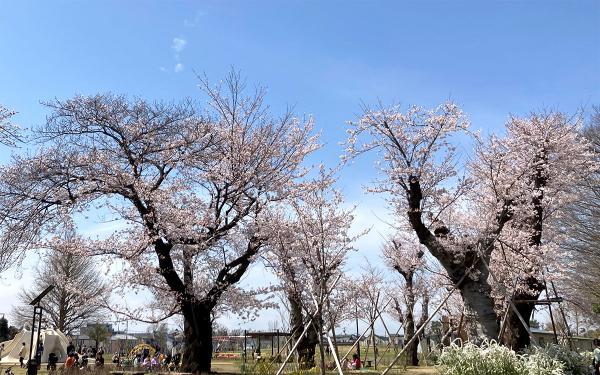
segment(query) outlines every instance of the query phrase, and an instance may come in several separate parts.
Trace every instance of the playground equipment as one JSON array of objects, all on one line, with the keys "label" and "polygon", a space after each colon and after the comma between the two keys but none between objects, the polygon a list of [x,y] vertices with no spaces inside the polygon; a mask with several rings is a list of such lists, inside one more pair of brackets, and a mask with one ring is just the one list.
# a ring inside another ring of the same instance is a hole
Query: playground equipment
[{"label": "playground equipment", "polygon": [[[44,350],[41,359],[42,363],[47,363],[49,354],[53,353],[58,357],[59,361],[64,361],[67,355],[66,350],[68,343],[68,339],[61,331],[54,329],[41,329],[39,337],[40,342],[44,344]],[[0,361],[4,364],[8,363],[13,364],[19,363],[19,352],[23,343],[25,343],[25,353],[29,353],[31,342],[32,331],[24,329],[15,335],[15,337],[11,340],[3,342],[4,346],[4,350]],[[33,336],[33,348],[37,347],[38,343],[37,335]],[[24,354],[25,360],[27,360],[27,354]]]},{"label": "playground equipment", "polygon": [[129,353],[129,357],[134,357],[139,354],[143,354],[144,350],[148,350],[148,353],[150,357],[154,357],[156,350],[154,347],[148,344],[142,343],[144,344],[139,344],[132,348],[130,352]]}]

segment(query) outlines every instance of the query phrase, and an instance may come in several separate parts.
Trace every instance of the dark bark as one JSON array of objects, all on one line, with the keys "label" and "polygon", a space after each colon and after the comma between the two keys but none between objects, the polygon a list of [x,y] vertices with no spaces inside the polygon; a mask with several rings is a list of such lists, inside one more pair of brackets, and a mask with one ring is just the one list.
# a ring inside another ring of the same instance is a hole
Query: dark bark
[{"label": "dark bark", "polygon": [[[416,329],[415,324],[414,311],[415,303],[415,298],[413,290],[413,281],[411,276],[410,278],[406,280],[406,292],[407,310],[405,320],[405,341],[408,342],[414,337]],[[418,340],[413,340],[410,344],[406,350],[407,353],[406,362],[407,365],[418,365]]]},{"label": "dark bark", "polygon": [[[406,296],[407,308],[406,315],[404,318],[405,342],[409,342],[415,334],[425,323],[429,317],[428,311],[429,297],[426,291],[423,296],[421,306],[421,314],[418,322],[415,320],[414,311],[416,304],[416,298],[414,294],[414,286],[413,284],[412,277],[407,280],[406,290]],[[418,350],[418,346],[423,335],[421,334],[418,340],[414,340],[408,347],[406,351],[407,352],[406,365],[419,366]]]},{"label": "dark bark", "polygon": [[[429,295],[426,289],[424,293],[421,305],[421,315],[417,324],[416,329],[419,330],[423,327],[429,318]],[[414,366],[418,366],[419,362],[417,353],[416,349],[412,356],[413,360],[412,362]],[[425,336],[423,330],[420,334],[418,342],[420,344]],[[427,340],[428,345],[427,347],[430,352],[429,338]]]},{"label": "dark bark", "polygon": [[[508,306],[509,310],[506,320],[506,328],[503,334],[502,343],[516,351],[520,351],[529,346],[531,342],[528,330],[525,328],[515,312]],[[513,300],[518,311],[528,325],[533,312],[535,308],[535,304],[531,302],[518,302],[522,300],[537,300],[544,288],[543,284],[540,284],[538,278],[530,277],[528,282],[531,292],[515,293]]]},{"label": "dark bark", "polygon": [[183,348],[181,370],[184,372],[189,372],[193,374],[209,373],[211,369],[212,345],[212,330],[211,307],[201,303],[187,303],[182,305],[182,312],[184,319],[184,336],[185,344]]},{"label": "dark bark", "polygon": [[[422,307],[421,315],[417,324],[414,314],[416,303],[416,299],[414,287],[414,281],[417,268],[413,267],[406,269],[399,266],[393,267],[402,275],[405,281],[406,314],[404,316],[397,300],[395,301],[396,305],[396,309],[400,315],[404,324],[405,338],[405,342],[409,342],[415,334],[425,323],[429,316],[428,312],[429,298],[427,291],[425,290],[423,295],[421,307]],[[407,347],[406,365],[418,366],[419,362],[418,355],[418,348],[420,337],[419,340],[415,340]],[[421,258],[425,255],[420,250],[416,257]],[[403,245],[393,241],[393,245],[397,248]]]},{"label": "dark bark", "polygon": [[[315,367],[315,359],[316,347],[319,343],[319,336],[316,334],[318,327],[314,326],[308,329],[307,333],[302,338],[301,336],[308,321],[304,317],[302,307],[302,303],[298,296],[293,293],[288,293],[288,300],[290,304],[290,328],[293,333],[294,342],[299,342],[296,350],[298,354],[298,362],[301,369],[309,369]],[[314,320],[313,325],[316,323]]]},{"label": "dark bark", "polygon": [[484,339],[492,339],[497,340],[499,333],[499,324],[497,315],[494,309],[494,301],[491,295],[491,286],[486,282],[475,281],[468,278],[467,277],[460,288],[460,292],[464,302],[465,312],[466,333],[470,341],[478,344]]}]

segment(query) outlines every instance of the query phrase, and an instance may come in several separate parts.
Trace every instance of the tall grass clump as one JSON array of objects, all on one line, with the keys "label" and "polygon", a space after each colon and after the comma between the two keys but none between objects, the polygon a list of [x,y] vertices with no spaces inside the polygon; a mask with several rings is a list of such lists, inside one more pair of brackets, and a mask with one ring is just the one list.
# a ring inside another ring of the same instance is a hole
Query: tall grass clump
[{"label": "tall grass clump", "polygon": [[[592,359],[587,356],[578,353],[560,345],[550,344],[542,348],[530,348],[526,354],[530,361],[533,361],[542,357],[548,357],[562,364],[564,373],[566,375],[588,375],[591,371],[590,364],[592,363]],[[535,372],[530,372],[533,374],[539,374]]]},{"label": "tall grass clump", "polygon": [[455,343],[443,350],[438,364],[442,375],[579,375],[579,372],[566,372],[567,365],[562,361],[571,358],[566,353],[558,353],[558,348],[540,349],[532,349],[529,354],[521,355],[506,347],[500,345],[494,341],[486,341],[480,346],[469,343],[460,346]]},{"label": "tall grass clump", "polygon": [[466,343],[461,346],[454,343],[444,349],[439,359],[440,371],[442,375],[526,375],[527,371],[522,358],[513,351],[500,345],[494,341],[484,342],[480,347],[471,343]]}]

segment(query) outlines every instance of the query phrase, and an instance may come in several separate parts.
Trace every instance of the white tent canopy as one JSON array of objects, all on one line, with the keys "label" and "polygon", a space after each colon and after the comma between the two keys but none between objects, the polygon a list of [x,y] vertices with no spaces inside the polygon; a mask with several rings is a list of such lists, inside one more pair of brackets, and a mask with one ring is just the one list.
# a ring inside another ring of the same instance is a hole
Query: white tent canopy
[{"label": "white tent canopy", "polygon": [[[67,338],[61,331],[54,329],[43,329],[40,334],[40,340],[44,346],[44,350],[41,359],[43,363],[47,362],[50,353],[55,353],[60,362],[66,360],[66,349],[69,342]],[[13,339],[8,341],[3,342],[4,346],[4,350],[1,355],[1,363],[19,363],[19,352],[23,343],[25,343],[25,352],[24,357],[26,362],[29,356],[31,337],[31,331],[27,330],[22,330],[21,332],[17,333]],[[37,334],[34,333],[33,343],[34,349],[37,345]]]}]

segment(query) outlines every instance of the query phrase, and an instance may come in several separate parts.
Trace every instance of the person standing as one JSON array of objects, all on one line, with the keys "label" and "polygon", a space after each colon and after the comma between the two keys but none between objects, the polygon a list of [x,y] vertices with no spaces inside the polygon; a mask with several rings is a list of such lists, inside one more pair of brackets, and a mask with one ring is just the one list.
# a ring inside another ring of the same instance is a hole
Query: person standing
[{"label": "person standing", "polygon": [[600,375],[600,339],[596,338],[598,339],[594,339],[594,345],[595,347],[593,353],[594,357],[593,359],[594,375]]},{"label": "person standing", "polygon": [[102,346],[100,346],[96,353],[95,360],[96,366],[99,367],[103,367],[104,365],[104,359],[103,354],[104,356],[104,350]]},{"label": "person standing", "polygon": [[1,363],[3,353],[4,351],[4,344],[2,344],[4,343],[0,344],[0,361]]},{"label": "person standing", "polygon": [[69,354],[75,351],[75,347],[71,341],[70,341],[68,346],[67,347],[67,354]]},{"label": "person standing", "polygon": [[26,346],[25,342],[23,342],[19,352],[19,360],[20,366],[21,368],[25,367],[24,362],[24,357],[26,350]]},{"label": "person standing", "polygon": [[37,347],[36,355],[36,359],[37,358],[41,359],[44,351],[44,346],[42,342],[40,342]]}]

